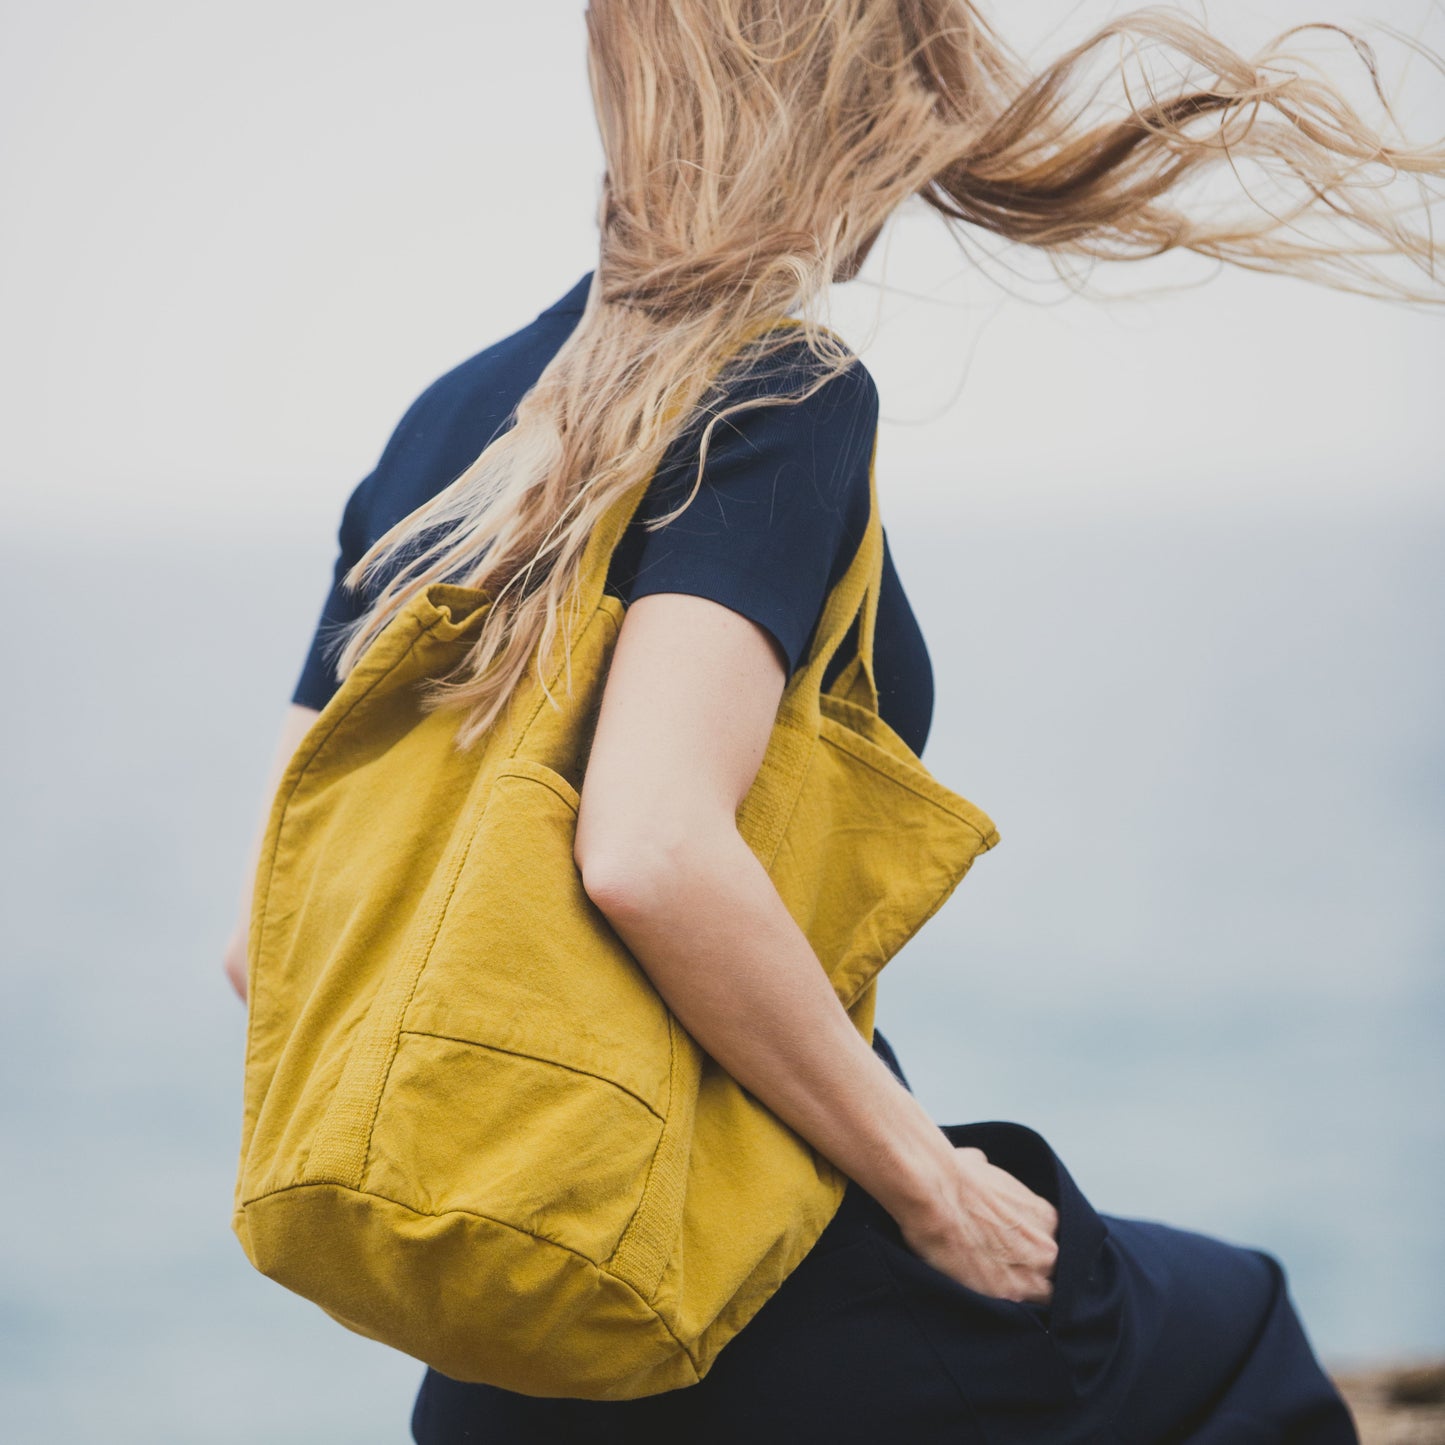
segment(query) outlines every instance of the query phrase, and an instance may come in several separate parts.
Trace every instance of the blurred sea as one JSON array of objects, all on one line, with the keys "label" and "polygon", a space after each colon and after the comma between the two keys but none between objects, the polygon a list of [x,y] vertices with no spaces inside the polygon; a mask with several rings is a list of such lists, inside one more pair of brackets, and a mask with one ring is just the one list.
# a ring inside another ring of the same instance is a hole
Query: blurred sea
[{"label": "blurred sea", "polygon": [[[1445,1180],[1445,566],[1445,510],[1418,502],[1293,517],[1278,508],[941,516],[884,499],[891,546],[933,653],[939,699],[924,761],[995,817],[1003,840],[885,974],[878,1018],[938,1120],[1018,1118],[1045,1133],[1098,1208],[1212,1232],[1277,1252],[1318,1351],[1331,1365],[1445,1351],[1440,1199]],[[244,1017],[218,971],[272,740],[329,576],[330,545],[218,534],[187,539],[29,537],[0,543],[5,593],[3,745],[3,1015],[0,1019],[0,1145],[6,1165],[0,1233],[0,1437],[9,1442],[402,1442],[420,1365],[357,1338],[253,1272],[229,1232]]]}]

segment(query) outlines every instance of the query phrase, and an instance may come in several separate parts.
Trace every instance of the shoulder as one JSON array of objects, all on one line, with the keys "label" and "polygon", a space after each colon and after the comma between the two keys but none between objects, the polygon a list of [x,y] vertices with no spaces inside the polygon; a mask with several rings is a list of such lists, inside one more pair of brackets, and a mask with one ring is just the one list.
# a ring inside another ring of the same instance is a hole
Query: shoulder
[{"label": "shoulder", "polygon": [[772,332],[769,352],[757,359],[748,358],[724,370],[720,385],[724,406],[743,401],[755,405],[771,403],[792,408],[799,422],[811,424],[852,419],[865,423],[877,422],[879,403],[877,384],[862,360],[832,333],[828,333],[836,359],[821,357],[811,348],[800,326]]},{"label": "shoulder", "polygon": [[[704,428],[711,426],[706,453],[700,456],[697,428],[685,429],[660,469],[630,545],[619,548],[612,580],[627,603],[649,593],[676,592],[705,596],[754,621],[775,638],[790,674],[800,663],[826,596],[862,537],[869,513],[871,460],[878,413],[878,391],[865,366],[855,356],[841,369],[820,362],[800,337],[758,364],[724,374],[700,411]],[[833,372],[818,384],[821,369]]]},{"label": "shoulder", "polygon": [[667,526],[673,536],[688,533],[728,536],[743,551],[765,534],[782,549],[776,560],[785,565],[788,548],[826,548],[860,529],[869,505],[869,481],[879,413],[877,384],[860,359],[849,352],[842,365],[818,359],[801,335],[790,335],[781,348],[724,369],[692,421],[672,443],[656,475],[640,517],[649,521],[683,508]]},{"label": "shoulder", "polygon": [[739,484],[744,473],[759,487],[787,479],[795,484],[811,480],[812,487],[797,488],[826,503],[836,503],[850,481],[865,485],[879,418],[879,396],[875,380],[859,357],[849,351],[836,361],[818,358],[800,333],[793,333],[761,360],[749,359],[724,370],[711,394],[705,398],[695,425],[684,434],[674,452],[674,463],[697,462],[696,442],[706,433],[709,443],[702,481],[716,485]]}]

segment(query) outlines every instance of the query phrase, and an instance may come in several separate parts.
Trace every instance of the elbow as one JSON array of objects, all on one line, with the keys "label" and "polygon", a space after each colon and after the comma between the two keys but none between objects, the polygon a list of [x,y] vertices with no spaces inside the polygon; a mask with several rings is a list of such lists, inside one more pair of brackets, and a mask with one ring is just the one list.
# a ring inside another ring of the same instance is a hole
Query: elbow
[{"label": "elbow", "polygon": [[695,868],[696,842],[677,830],[654,828],[644,835],[605,831],[573,849],[584,891],[592,902],[610,921],[650,918],[667,910]]}]

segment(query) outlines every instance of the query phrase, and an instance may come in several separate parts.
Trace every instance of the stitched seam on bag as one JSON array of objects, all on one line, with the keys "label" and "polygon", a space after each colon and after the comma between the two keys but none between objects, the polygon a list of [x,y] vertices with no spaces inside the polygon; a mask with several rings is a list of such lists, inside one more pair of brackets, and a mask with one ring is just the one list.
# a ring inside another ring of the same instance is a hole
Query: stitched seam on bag
[{"label": "stitched seam on bag", "polygon": [[[939,910],[968,872],[973,860],[971,858],[958,877],[950,879],[934,899],[926,911],[909,930],[893,951],[893,956],[905,946]],[[884,959],[857,987],[843,1002],[844,1009],[851,1009],[869,985],[876,980],[888,961]]]},{"label": "stitched seam on bag", "polygon": [[273,1197],[305,1189],[335,1189],[374,1198],[396,1206],[423,1218],[444,1218],[453,1214],[477,1218],[548,1245],[555,1247],[604,1272],[601,1264],[573,1246],[535,1231],[476,1209],[454,1206],[438,1211],[427,1210],[388,1195],[372,1187],[358,1188],[328,1180],[310,1181],[302,1180],[273,1188],[246,1201],[243,1209]]},{"label": "stitched seam on bag", "polygon": [[431,924],[426,944],[414,969],[405,997],[397,1014],[398,1025],[391,1042],[385,1069],[369,1103],[369,1119],[358,1178],[364,1178],[371,1153],[375,1129],[380,1107],[398,1051],[404,1023],[421,976],[433,950],[448,908],[474,844],[478,829],[474,827],[468,837],[467,843],[453,872],[445,894]]},{"label": "stitched seam on bag", "polygon": [[779,851],[800,803],[808,777],[812,770],[817,756],[817,744],[821,740],[819,735],[814,735],[808,743],[805,761],[786,812],[777,831],[777,836],[763,865],[769,872],[774,865]]},{"label": "stitched seam on bag", "polygon": [[[619,1236],[617,1244],[610,1257],[614,1261],[627,1239],[633,1224],[647,1197],[647,1192],[663,1141],[661,1135],[657,1144],[654,1148],[648,1162],[647,1175],[639,1192],[638,1199]],[[669,1092],[668,1107],[671,1108],[673,1087],[673,1064],[674,1046],[671,1026],[668,1033],[669,1045]]]},{"label": "stitched seam on bag", "polygon": [[631,1284],[575,1248],[515,1224],[475,1210],[454,1207],[438,1212],[427,1211],[391,1197],[371,1188],[360,1189],[330,1181],[301,1181],[273,1189],[243,1202],[242,1209],[272,1197],[302,1189],[343,1190],[348,1193],[370,1197],[404,1210],[420,1218],[439,1219],[454,1215],[476,1218],[569,1254],[626,1288],[658,1323],[683,1353],[700,1380],[701,1375],[696,1358],[689,1346],[679,1337],[666,1320]]},{"label": "stitched seam on bag", "polygon": [[975,833],[981,843],[990,844],[990,840],[997,841],[997,832],[985,834],[973,821],[910,782],[898,777],[892,772],[879,766],[861,752],[849,746],[841,739],[824,734],[820,734],[821,740],[830,744],[887,780],[908,791],[961,823]]},{"label": "stitched seam on bag", "polygon": [[554,1059],[494,1044],[482,1042],[432,1030],[403,1027],[399,1032],[399,1037],[413,1036],[430,1038],[516,1057],[597,1080],[612,1087],[645,1108],[652,1116],[664,1123],[666,1118],[646,1099],[627,1086],[599,1073]]},{"label": "stitched seam on bag", "polygon": [[[282,803],[277,832],[277,843],[288,810],[297,790],[321,751],[359,704],[363,701],[410,657],[420,640],[434,629],[437,621],[422,627],[418,619],[416,632],[401,654],[358,695],[316,742],[300,766]],[[275,869],[275,848],[270,857],[261,922],[263,931],[270,899],[270,891]]]},{"label": "stitched seam on bag", "polygon": [[[331,726],[317,741],[301,764],[281,805],[277,818],[275,841],[268,858],[267,874],[261,901],[261,912],[257,927],[257,960],[259,964],[271,903],[277,855],[288,812],[297,790],[321,751],[356,708],[366,698],[410,657],[420,640],[434,629],[439,619],[423,627],[418,618],[415,634],[394,662],[371,682],[334,721]],[[257,1009],[248,1006],[245,1060],[248,1065],[253,1055],[252,1042]],[[264,1095],[257,1107],[257,1121],[264,1101]]]},{"label": "stitched seam on bag", "polygon": [[[397,1015],[398,1027],[392,1039],[386,1063],[379,1082],[369,1099],[366,1135],[356,1176],[358,1183],[364,1180],[371,1152],[379,1109],[394,1065],[404,1022],[422,975],[427,965],[476,839],[490,796],[490,787],[476,817],[467,820],[467,843],[449,880],[447,889],[432,920],[403,1001]],[[522,743],[545,702],[545,694],[539,696],[532,715],[508,761],[514,760]],[[600,608],[593,612],[568,651],[569,657],[580,647]],[[551,681],[555,683],[561,672],[560,666]]]},{"label": "stitched seam on bag", "polygon": [[986,843],[991,834],[985,834],[973,821],[930,793],[875,762],[861,750],[849,745],[844,739],[820,733],[821,740],[837,748],[877,774],[960,821]]},{"label": "stitched seam on bag", "polygon": [[[579,812],[580,799],[565,778],[549,767],[532,759],[513,757],[504,764],[493,780],[493,786],[507,778],[529,781],[549,791],[574,814]],[[551,775],[548,777],[538,777],[532,771],[533,767]]]},{"label": "stitched seam on bag", "polygon": [[[668,1143],[667,1121],[664,1117],[662,1131],[650,1158],[646,1176],[636,1204],[621,1232],[609,1261],[609,1272],[632,1288],[637,1289],[627,1277],[617,1272],[616,1262],[628,1247],[633,1229],[649,1199],[649,1195],[664,1146]],[[675,1104],[676,1082],[676,1047],[675,1028],[679,1026],[670,1017],[668,1032],[669,1054],[669,1086],[667,1112],[669,1116]],[[654,1291],[666,1269],[667,1260],[663,1257],[657,1280],[652,1286]],[[640,1247],[646,1253],[649,1247],[644,1239]]]},{"label": "stitched seam on bag", "polygon": [[[599,601],[576,636],[570,642],[552,675],[547,681],[547,688],[554,688],[562,676],[568,661],[579,649],[599,615],[610,615]],[[519,729],[515,743],[507,756],[508,761],[517,757],[547,700],[547,692],[539,689],[537,698],[530,715]]]},{"label": "stitched seam on bag", "polygon": [[[352,1152],[334,1142],[334,1131],[327,1144],[329,1154],[342,1153],[347,1173],[330,1181],[358,1186],[365,1178],[379,1107],[395,1061],[402,1025],[446,912],[475,841],[478,828],[473,826],[466,836],[466,842],[449,874],[447,889],[427,927],[425,941],[414,944],[401,967],[382,981],[357,1031],[363,1033],[371,1027],[375,1012],[393,979],[411,970],[411,977],[399,1007],[394,1010],[395,1026],[391,1028],[385,1062],[376,1085],[368,1088],[364,1105],[365,1133],[359,1148],[359,1158],[354,1165],[347,1156]],[[313,1136],[305,1165],[308,1171],[317,1152],[316,1139],[327,1133],[334,1112],[346,1109],[341,1089],[348,1084],[348,1070],[361,1068],[356,1050],[366,1045],[366,1039],[353,1040],[321,1123]],[[340,1170],[329,1157],[321,1167]],[[345,1123],[339,1112],[335,1127]],[[366,1083],[364,1074],[358,1082]]]}]

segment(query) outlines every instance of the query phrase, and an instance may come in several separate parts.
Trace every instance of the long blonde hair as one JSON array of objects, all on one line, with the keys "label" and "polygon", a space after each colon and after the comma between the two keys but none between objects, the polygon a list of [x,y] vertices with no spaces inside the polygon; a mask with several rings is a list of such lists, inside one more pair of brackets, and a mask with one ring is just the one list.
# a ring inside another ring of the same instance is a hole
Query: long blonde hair
[{"label": "long blonde hair", "polygon": [[[431,685],[427,705],[465,708],[457,741],[465,746],[492,725],[532,663],[538,670],[574,620],[564,616],[590,530],[621,494],[642,483],[683,433],[696,431],[698,478],[736,366],[757,366],[801,336],[813,361],[808,382],[777,399],[809,395],[855,359],[817,316],[830,281],[857,261],[901,202],[918,195],[964,235],[971,227],[1057,255],[1133,259],[1181,248],[1247,268],[1290,273],[1339,288],[1411,300],[1441,300],[1427,184],[1445,175],[1445,147],[1393,141],[1367,123],[1340,90],[1285,48],[1304,29],[1338,30],[1352,44],[1389,116],[1370,44],[1340,27],[1295,27],[1246,59],[1187,18],[1156,7],[1118,17],[1033,75],[967,0],[591,0],[587,12],[590,78],[605,157],[598,263],[581,321],[516,408],[513,422],[452,483],[381,537],[347,574],[352,588],[388,575],[347,635],[337,663],[343,677],[382,628],[419,590],[440,579],[486,590],[492,605],[461,667]],[[1168,203],[1185,182],[1251,164],[1294,189],[1288,210],[1252,204],[1244,216]],[[1175,64],[1171,83],[1131,81],[1124,62],[1115,67],[1123,115],[1089,119],[1088,68],[1109,44],[1160,51]],[[1411,207],[1386,198],[1381,181],[1415,177],[1424,194]],[[1427,284],[1406,285],[1395,273],[1401,259],[1425,272]],[[1341,233],[1321,240],[1308,227],[1323,218]],[[1204,70],[1208,83],[1185,81],[1180,61]],[[802,330],[772,325],[794,313]]]}]

